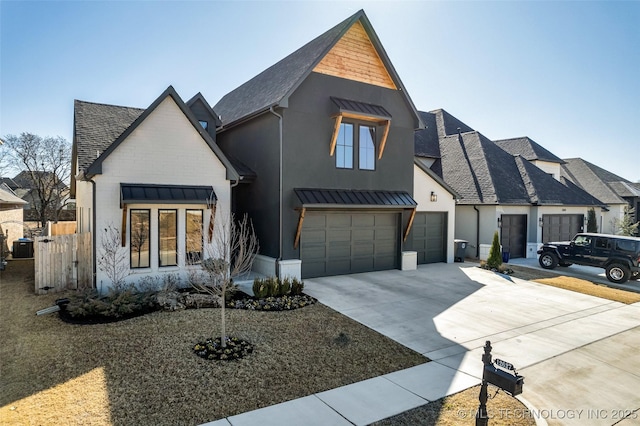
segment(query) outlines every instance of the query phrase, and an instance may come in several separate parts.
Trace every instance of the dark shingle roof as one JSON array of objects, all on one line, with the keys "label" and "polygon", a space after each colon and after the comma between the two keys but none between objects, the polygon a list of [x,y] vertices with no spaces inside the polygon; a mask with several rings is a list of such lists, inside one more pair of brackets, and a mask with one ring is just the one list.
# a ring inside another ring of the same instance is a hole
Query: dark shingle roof
[{"label": "dark shingle roof", "polygon": [[75,100],[74,105],[74,161],[76,156],[78,168],[82,174],[98,157],[105,150],[143,113],[144,109],[102,104]]},{"label": "dark shingle roof", "polygon": [[365,29],[392,79],[403,95],[409,107],[414,111],[419,128],[420,126],[418,114],[406,90],[389,59],[363,10],[356,13],[243,84],[224,96],[213,108],[220,116],[224,127],[228,127],[242,120],[264,112],[270,108],[286,103],[287,99],[355,22],[360,21]]},{"label": "dark shingle roof", "polygon": [[635,185],[631,182],[580,158],[563,159],[566,163],[562,165],[562,175],[578,186],[607,204],[620,204],[627,202],[620,197],[627,197],[640,196],[640,193],[636,193],[633,189]]},{"label": "dark shingle roof", "polygon": [[438,137],[439,156],[430,168],[460,195],[460,204],[494,204],[517,205],[537,204],[564,205],[603,205],[600,201],[582,190],[571,185],[566,185],[555,179],[521,156],[514,156],[506,151],[477,131],[463,131],[470,127],[441,109],[428,113],[421,113],[427,129],[416,132],[416,155],[426,150],[425,145],[434,154],[433,140],[436,136],[431,125],[436,124]]},{"label": "dark shingle roof", "polygon": [[493,141],[502,149],[514,156],[519,155],[529,161],[533,161],[537,160],[557,163],[562,164],[564,161],[528,137],[513,138]]},{"label": "dark shingle roof", "polygon": [[261,112],[277,104],[294,90],[300,82],[335,43],[339,38],[359,17],[358,12],[310,42],[251,79],[223,97],[213,108],[220,115],[223,125],[228,125],[244,118]]},{"label": "dark shingle roof", "polygon": [[414,135],[414,155],[421,157],[440,158],[440,152],[438,134],[436,122],[436,115],[432,113],[419,111],[421,119],[425,126],[425,128],[416,131]]},{"label": "dark shingle roof", "polygon": [[436,119],[436,124],[439,136],[442,137],[447,136],[454,135],[460,132],[462,133],[471,132],[475,130],[469,126],[452,115],[443,109],[438,109],[430,112],[435,115]]},{"label": "dark shingle roof", "polygon": [[[87,176],[91,176],[102,173],[102,163],[165,99],[171,98],[180,110],[209,147],[225,166],[228,179],[233,180],[239,179],[239,176],[231,164],[212,138],[198,122],[193,113],[180,97],[171,85],[146,109],[130,108],[76,101],[75,105],[74,132],[74,141],[72,161],[72,168],[77,163],[79,167],[79,171]],[[72,196],[76,193],[72,179]]]},{"label": "dark shingle roof", "polygon": [[17,183],[11,178],[6,177],[2,177],[1,179],[0,177],[0,184],[4,184],[9,188],[13,190],[21,187],[20,186],[18,183]]}]

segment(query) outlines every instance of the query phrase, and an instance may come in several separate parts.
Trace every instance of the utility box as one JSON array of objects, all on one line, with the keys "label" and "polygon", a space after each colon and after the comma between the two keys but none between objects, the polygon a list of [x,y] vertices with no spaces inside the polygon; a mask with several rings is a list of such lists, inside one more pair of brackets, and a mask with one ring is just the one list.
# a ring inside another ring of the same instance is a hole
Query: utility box
[{"label": "utility box", "polygon": [[13,258],[32,258],[34,253],[33,241],[28,239],[20,239],[13,242]]},{"label": "utility box", "polygon": [[496,367],[492,364],[484,366],[484,379],[488,382],[509,393],[513,396],[521,394],[523,389],[524,380],[524,376],[521,376],[514,372],[506,371]]},{"label": "utility box", "polygon": [[464,262],[464,261],[466,254],[466,249],[469,243],[468,241],[459,239],[454,239],[454,261],[457,262]]}]

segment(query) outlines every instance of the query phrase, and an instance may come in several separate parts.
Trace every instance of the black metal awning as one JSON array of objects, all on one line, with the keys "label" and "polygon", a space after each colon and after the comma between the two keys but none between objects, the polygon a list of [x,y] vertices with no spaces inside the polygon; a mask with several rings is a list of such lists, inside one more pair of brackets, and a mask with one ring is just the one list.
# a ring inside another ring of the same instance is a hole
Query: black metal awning
[{"label": "black metal awning", "polygon": [[334,97],[330,98],[338,108],[340,113],[351,113],[365,116],[382,120],[390,120],[392,117],[390,113],[383,107],[378,105],[361,102]]},{"label": "black metal awning", "polygon": [[405,191],[363,190],[325,189],[314,189],[296,188],[294,190],[303,207],[310,208],[400,208],[416,208],[417,202]]},{"label": "black metal awning", "polygon": [[127,204],[206,204],[215,202],[217,198],[212,186],[176,185],[140,184],[136,184],[120,183],[121,192],[120,197],[121,206]]}]

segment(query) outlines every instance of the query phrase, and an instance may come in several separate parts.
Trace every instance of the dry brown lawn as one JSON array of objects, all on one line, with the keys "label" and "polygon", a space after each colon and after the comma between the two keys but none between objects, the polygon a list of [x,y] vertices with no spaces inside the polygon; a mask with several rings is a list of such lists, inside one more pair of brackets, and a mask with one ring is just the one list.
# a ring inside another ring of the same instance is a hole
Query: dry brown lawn
[{"label": "dry brown lawn", "polygon": [[559,273],[537,270],[537,269],[508,265],[514,272],[513,276],[515,277],[577,292],[627,304],[631,304],[640,302],[640,293],[638,293],[612,288],[605,285],[577,278],[564,276]]},{"label": "dry brown lawn", "polygon": [[[14,261],[0,276],[0,424],[23,425],[87,424],[92,425],[195,425],[334,388],[426,362],[426,358],[320,304],[289,312],[262,312],[227,310],[229,333],[255,343],[255,352],[244,360],[224,363],[203,360],[191,352],[193,344],[215,334],[219,328],[219,310],[207,309],[176,312],[159,312],[116,323],[93,325],[73,325],[62,322],[56,315],[36,316],[36,311],[52,305],[58,295],[37,296],[33,294],[32,262]],[[478,388],[473,388],[383,421],[385,425],[431,424],[441,425],[471,424],[478,404]],[[501,412],[522,413],[525,407],[514,398],[501,393],[489,402],[490,414]],[[495,415],[491,424],[529,425],[534,423],[496,422]]]}]

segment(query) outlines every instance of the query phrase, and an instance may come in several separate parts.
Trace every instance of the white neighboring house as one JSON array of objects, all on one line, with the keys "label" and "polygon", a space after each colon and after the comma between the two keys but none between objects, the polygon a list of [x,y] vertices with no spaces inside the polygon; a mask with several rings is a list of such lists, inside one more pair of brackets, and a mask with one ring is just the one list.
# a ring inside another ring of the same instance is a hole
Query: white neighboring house
[{"label": "white neighboring house", "polygon": [[454,242],[456,205],[457,193],[429,168],[429,161],[423,158],[414,157],[414,198],[417,203],[416,214],[412,225],[413,243],[412,249],[417,252],[417,264],[443,262],[453,263],[455,254],[455,247]]},{"label": "white neighboring house", "polygon": [[210,225],[213,218],[214,228],[228,222],[230,211],[231,186],[239,181],[239,175],[215,143],[215,129],[218,119],[200,93],[185,105],[173,87],[169,88],[147,108],[141,109],[75,101],[72,167],[74,174],[72,193],[77,203],[78,232],[92,232],[95,286],[102,291],[111,284],[107,275],[95,266],[96,255],[100,253],[102,231],[109,226],[117,227],[123,238],[123,246],[128,255],[129,281],[134,283],[143,277],[175,273],[185,278],[192,259],[207,255],[206,245],[210,243]]},{"label": "white neighboring house", "polygon": [[5,242],[6,245],[5,250],[11,250],[14,241],[23,237],[23,216],[24,212],[23,207],[27,202],[16,196],[14,192],[9,187],[4,184],[0,184],[0,232],[4,234],[7,238]]}]

